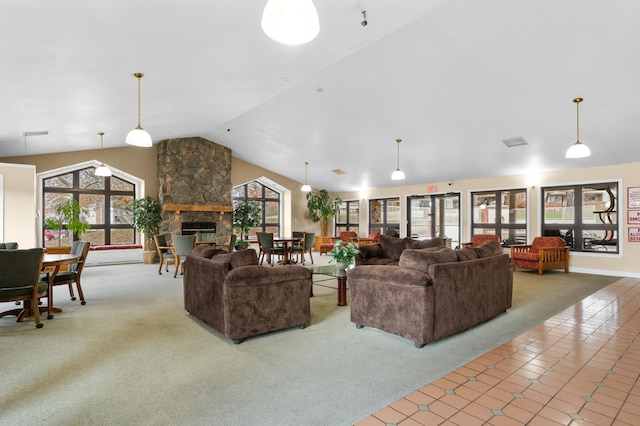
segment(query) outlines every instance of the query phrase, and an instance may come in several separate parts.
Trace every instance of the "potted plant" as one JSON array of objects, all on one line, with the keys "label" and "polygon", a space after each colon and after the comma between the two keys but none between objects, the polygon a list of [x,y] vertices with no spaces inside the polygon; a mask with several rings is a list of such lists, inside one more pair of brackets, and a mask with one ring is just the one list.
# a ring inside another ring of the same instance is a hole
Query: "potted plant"
[{"label": "potted plant", "polygon": [[239,200],[233,203],[236,205],[232,214],[232,225],[234,230],[238,233],[240,237],[234,246],[237,248],[245,248],[249,247],[249,242],[244,238],[248,238],[250,229],[259,225],[262,223],[262,204],[255,200]]},{"label": "potted plant", "polygon": [[313,222],[321,222],[321,232],[322,236],[328,236],[330,231],[331,220],[338,212],[342,200],[338,197],[332,198],[327,190],[323,189],[317,192],[309,192],[306,196],[309,215]]},{"label": "potted plant", "polygon": [[133,223],[137,230],[143,233],[145,237],[145,248],[143,254],[143,263],[155,263],[156,251],[155,249],[154,236],[158,234],[161,222],[163,220],[161,215],[162,207],[159,201],[155,200],[148,196],[133,201],[133,215],[132,217]]},{"label": "potted plant", "polygon": [[341,240],[337,240],[331,252],[333,259],[330,260],[330,263],[336,263],[338,268],[343,270],[354,262],[355,256],[360,252],[358,244],[354,242],[345,242]]},{"label": "potted plant", "polygon": [[86,218],[88,214],[88,209],[80,205],[78,201],[72,198],[68,198],[57,204],[54,209],[54,215],[46,218],[44,221],[44,226],[45,230],[57,231],[58,243],[59,248],[61,244],[62,234],[62,230],[66,229],[76,236],[79,240],[83,234],[90,229],[90,225]]}]

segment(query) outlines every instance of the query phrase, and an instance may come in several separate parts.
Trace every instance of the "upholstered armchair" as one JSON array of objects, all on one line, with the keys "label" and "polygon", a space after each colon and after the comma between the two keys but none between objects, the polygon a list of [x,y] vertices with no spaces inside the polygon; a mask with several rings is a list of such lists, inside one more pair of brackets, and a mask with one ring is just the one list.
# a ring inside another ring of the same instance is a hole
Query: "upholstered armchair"
[{"label": "upholstered armchair", "polygon": [[564,269],[565,274],[569,272],[569,253],[570,249],[563,238],[559,237],[535,237],[530,245],[515,245],[510,247],[510,254],[514,267],[537,270],[539,275],[542,275],[545,270],[556,269]]},{"label": "upholstered armchair", "polygon": [[256,251],[252,248],[228,253],[209,252],[210,258],[203,252],[195,252],[187,257],[188,266],[184,272],[184,307],[187,312],[231,339],[237,344],[242,342],[245,338],[291,327],[305,328],[310,322],[310,299],[312,280],[311,272],[307,268],[294,265],[275,268],[259,266]]}]

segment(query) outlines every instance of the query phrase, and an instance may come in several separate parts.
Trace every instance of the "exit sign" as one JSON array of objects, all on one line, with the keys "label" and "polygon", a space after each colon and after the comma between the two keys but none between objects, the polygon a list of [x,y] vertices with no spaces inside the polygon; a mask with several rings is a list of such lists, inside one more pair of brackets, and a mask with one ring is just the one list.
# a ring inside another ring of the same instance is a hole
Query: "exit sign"
[{"label": "exit sign", "polygon": [[427,190],[427,192],[436,192],[436,186],[434,185],[428,185]]}]

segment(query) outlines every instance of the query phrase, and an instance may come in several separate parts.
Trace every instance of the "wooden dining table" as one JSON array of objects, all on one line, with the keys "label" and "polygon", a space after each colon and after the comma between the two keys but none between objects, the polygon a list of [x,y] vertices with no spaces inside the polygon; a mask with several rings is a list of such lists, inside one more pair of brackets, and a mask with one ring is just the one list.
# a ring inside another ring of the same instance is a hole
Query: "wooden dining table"
[{"label": "wooden dining table", "polygon": [[279,243],[283,249],[283,259],[281,263],[284,265],[297,263],[291,259],[291,254],[289,248],[289,244],[291,243],[293,244],[298,243],[303,239],[299,237],[294,237],[290,238],[274,238],[273,241],[274,245]]},{"label": "wooden dining table", "polygon": [[52,312],[62,312],[62,309],[53,306],[53,282],[62,265],[70,265],[79,262],[79,256],[70,254],[49,254],[45,253],[43,256],[42,265],[43,270],[47,275],[48,282],[47,301],[47,307],[40,307],[41,312],[47,311],[47,319],[52,319],[53,315]]}]

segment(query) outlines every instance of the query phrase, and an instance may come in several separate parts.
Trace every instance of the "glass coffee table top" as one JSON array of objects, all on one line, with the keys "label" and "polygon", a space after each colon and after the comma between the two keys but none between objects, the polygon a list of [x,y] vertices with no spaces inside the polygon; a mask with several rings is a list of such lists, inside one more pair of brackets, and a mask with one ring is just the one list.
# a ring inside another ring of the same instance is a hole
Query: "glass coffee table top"
[{"label": "glass coffee table top", "polygon": [[310,270],[313,274],[317,274],[330,276],[335,277],[346,277],[347,273],[345,269],[339,268],[334,264],[328,264],[326,265],[305,265],[306,268]]}]

